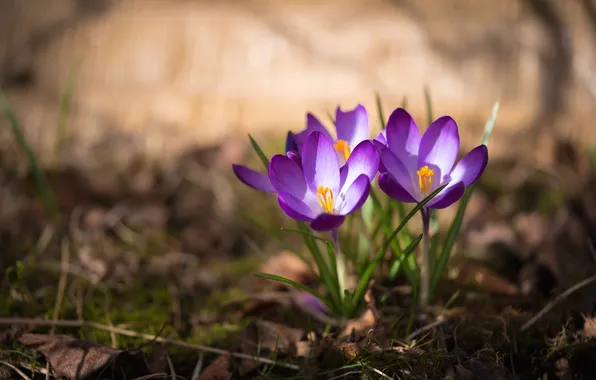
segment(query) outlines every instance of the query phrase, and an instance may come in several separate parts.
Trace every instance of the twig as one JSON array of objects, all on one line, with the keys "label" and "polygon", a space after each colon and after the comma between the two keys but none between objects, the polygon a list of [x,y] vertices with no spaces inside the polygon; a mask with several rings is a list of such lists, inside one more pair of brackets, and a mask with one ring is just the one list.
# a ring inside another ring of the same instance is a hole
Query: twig
[{"label": "twig", "polygon": [[[69,265],[69,253],[70,247],[66,240],[62,240],[61,245],[61,265],[59,281],[58,286],[58,291],[54,309],[52,321],[54,322],[58,320],[59,314],[62,307],[62,304],[66,287]],[[46,367],[45,380],[49,380],[49,374],[50,366],[49,362],[46,362]],[[55,325],[52,325],[49,335],[53,337],[55,330]]]},{"label": "twig", "polygon": [[173,365],[173,363],[169,355],[166,355],[166,358],[167,362],[170,372],[172,380],[174,380],[177,378],[175,369]]},{"label": "twig", "polygon": [[204,356],[203,352],[199,352],[199,357],[195,366],[192,373],[191,380],[197,380],[202,370]]},{"label": "twig", "polygon": [[394,380],[393,379],[393,378],[387,375],[381,371],[373,367],[369,366],[370,369],[377,374],[386,379]]},{"label": "twig", "polygon": [[25,325],[50,326],[54,325],[60,327],[89,327],[108,332],[113,331],[117,334],[125,336],[139,338],[172,345],[188,349],[212,353],[220,355],[228,355],[242,359],[252,360],[258,363],[272,365],[298,371],[300,367],[296,365],[277,362],[270,359],[239,353],[231,352],[227,350],[179,341],[129,330],[117,327],[112,327],[95,322],[71,320],[61,320],[53,321],[37,318],[0,318],[0,325]]},{"label": "twig", "polygon": [[[62,304],[65,291],[67,278],[69,266],[69,246],[65,239],[63,240],[61,246],[61,266],[56,303],[55,301],[53,316],[52,321],[57,321]],[[55,330],[55,326],[51,326],[50,335],[53,335]]]},{"label": "twig", "polygon": [[551,301],[541,310],[538,313],[522,326],[521,331],[525,331],[532,326],[542,317],[548,312],[552,309],[561,301],[569,296],[573,293],[582,288],[590,284],[596,280],[596,275],[594,275],[574,285],[556,297]]},{"label": "twig", "polygon": [[436,327],[441,325],[447,321],[447,318],[443,317],[444,316],[439,316],[436,321],[435,321],[416,330],[406,337],[406,341],[410,342],[417,336]]},{"label": "twig", "polygon": [[5,361],[0,361],[0,364],[2,364],[9,367],[19,374],[23,379],[27,380],[31,380],[29,377],[18,368],[15,366]]}]

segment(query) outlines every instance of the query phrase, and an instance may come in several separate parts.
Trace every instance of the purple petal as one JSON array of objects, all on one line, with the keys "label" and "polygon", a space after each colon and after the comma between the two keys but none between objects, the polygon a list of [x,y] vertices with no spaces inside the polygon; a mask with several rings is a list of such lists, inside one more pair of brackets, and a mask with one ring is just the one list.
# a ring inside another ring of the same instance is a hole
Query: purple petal
[{"label": "purple petal", "polygon": [[270,181],[269,177],[265,174],[256,171],[247,167],[241,165],[233,164],[233,170],[238,179],[248,186],[260,191],[271,193],[276,193]]},{"label": "purple petal", "polygon": [[298,145],[297,145],[295,136],[290,130],[287,135],[286,142],[285,150],[286,152],[291,151],[298,151]]},{"label": "purple petal", "polygon": [[306,123],[307,125],[306,129],[296,134],[293,134],[293,139],[297,147],[299,152],[301,152],[303,146],[309,134],[315,131],[320,132],[326,136],[331,140],[333,140],[333,138],[329,132],[317,118],[311,113],[307,113],[307,118]]},{"label": "purple petal", "polygon": [[307,292],[302,291],[297,293],[294,299],[298,306],[304,308],[308,308],[313,309],[321,313],[326,314],[330,313],[328,306],[322,301],[318,298],[311,294]]},{"label": "purple petal", "polygon": [[370,141],[364,141],[358,144],[351,154],[346,163],[341,169],[340,174],[340,188],[345,189],[353,183],[355,179],[364,174],[372,181],[378,171],[380,160],[378,150]]},{"label": "purple petal", "polygon": [[280,192],[278,195],[278,202],[281,208],[286,215],[293,219],[301,221],[308,222],[312,221],[316,215],[313,211],[308,205],[298,198],[289,193],[285,192]]},{"label": "purple petal", "polygon": [[340,180],[339,163],[337,155],[331,140],[321,133],[315,131],[309,135],[302,149],[302,165],[306,181],[311,190],[316,194],[318,186],[324,186],[330,188],[333,194],[337,194],[339,190]]},{"label": "purple petal", "polygon": [[457,125],[451,117],[447,116],[443,116],[432,123],[421,138],[418,160],[418,168],[422,167],[426,165],[431,169],[435,170],[435,181],[443,183],[446,176],[450,173],[458,154],[460,142]]},{"label": "purple petal", "polygon": [[[338,214],[347,215],[362,207],[369,195],[371,186],[370,185],[370,179],[364,174],[362,174],[354,180],[345,193],[342,193],[343,197],[341,200],[342,204]],[[336,200],[340,202],[340,199]]]},{"label": "purple petal", "polygon": [[378,183],[381,190],[385,193],[391,198],[402,202],[411,203],[416,203],[416,199],[396,181],[394,177],[390,173],[386,172],[379,175]]},{"label": "purple petal", "polygon": [[364,106],[359,104],[353,109],[345,112],[340,109],[340,107],[337,107],[336,112],[336,119],[337,139],[346,141],[352,147],[369,138],[369,122],[367,112]]},{"label": "purple petal", "polygon": [[465,186],[463,182],[458,182],[454,183],[452,182],[428,203],[426,205],[427,207],[437,209],[441,209],[445,208],[449,206],[458,200],[463,196],[465,190]]},{"label": "purple petal", "polygon": [[488,160],[488,151],[486,145],[479,145],[463,157],[456,165],[451,172],[450,177],[452,182],[457,182],[462,181],[466,187],[475,182],[485,170]]},{"label": "purple petal", "polygon": [[417,164],[417,159],[419,151],[421,139],[419,130],[414,120],[408,112],[401,108],[397,108],[389,117],[386,129],[386,133],[387,145],[391,151],[406,167],[410,171],[414,171],[418,169]]},{"label": "purple petal", "polygon": [[413,198],[416,199],[419,192],[414,188],[412,180],[412,176],[413,174],[408,171],[406,167],[388,148],[384,148],[381,153],[381,159],[388,173],[390,173],[395,181]]},{"label": "purple petal", "polygon": [[345,221],[345,216],[332,214],[326,214],[326,213],[318,216],[314,219],[310,225],[311,229],[315,231],[328,231],[339,227]]},{"label": "purple petal", "polygon": [[299,167],[302,171],[302,162],[300,154],[296,151],[292,150],[288,151],[287,150],[286,156],[294,161]]},{"label": "purple petal", "polygon": [[383,146],[387,144],[387,139],[386,134],[387,130],[385,129],[384,129],[374,138],[373,143],[377,146]]},{"label": "purple petal", "polygon": [[269,178],[274,189],[279,193],[286,192],[300,199],[303,199],[307,190],[305,179],[301,169],[295,161],[285,155],[277,154],[271,158],[269,166]]}]

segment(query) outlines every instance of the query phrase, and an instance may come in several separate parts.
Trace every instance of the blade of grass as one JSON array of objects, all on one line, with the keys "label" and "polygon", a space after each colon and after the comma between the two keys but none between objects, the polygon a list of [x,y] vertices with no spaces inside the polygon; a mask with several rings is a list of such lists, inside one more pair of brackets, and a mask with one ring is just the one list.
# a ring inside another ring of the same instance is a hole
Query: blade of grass
[{"label": "blade of grass", "polygon": [[343,306],[342,305],[341,299],[337,282],[333,281],[333,276],[318,247],[315,240],[310,237],[309,229],[304,222],[296,222],[299,229],[304,232],[302,235],[305,243],[311,252],[319,270],[319,277],[329,292],[333,303],[332,308],[337,312],[341,311]]},{"label": "blade of grass", "polygon": [[271,274],[263,273],[256,273],[255,276],[271,280],[280,282],[285,283],[292,286],[296,288],[307,292],[311,294],[324,302],[327,306],[331,306],[327,300],[320,293],[313,289],[305,285],[292,280],[288,279],[284,277]]},{"label": "blade of grass", "polygon": [[375,94],[375,100],[378,114],[381,131],[385,128],[386,123],[382,106],[382,103],[380,95],[377,91]]},{"label": "blade of grass", "polygon": [[385,254],[391,242],[398,234],[410,219],[435,196],[447,186],[447,183],[434,191],[427,197],[415,206],[412,210],[400,223],[389,238],[385,242],[381,248],[379,249],[372,262],[368,265],[357,286],[356,290],[352,299],[353,303],[351,306],[352,310],[356,309],[367,288],[373,271],[375,266],[382,258]]},{"label": "blade of grass", "polygon": [[[433,276],[431,278],[431,288],[430,290],[431,298],[434,297],[436,289],[446,267],[456,238],[462,224],[466,209],[474,188],[474,184],[466,189],[462,198],[456,214],[448,232],[443,250],[434,270]],[[488,142],[492,133],[498,112],[499,102],[496,102],[493,107],[491,115],[486,123],[482,139],[482,144],[488,145]]]},{"label": "blade of grass", "polygon": [[285,228],[281,228],[280,230],[285,232],[296,233],[303,235],[303,236],[306,235],[315,240],[320,241],[324,243],[325,243],[329,242],[327,240],[321,237],[305,231],[303,231],[299,229]]},{"label": "blade of grass", "polygon": [[69,73],[66,87],[60,99],[60,108],[57,131],[55,150],[55,160],[59,162],[61,157],[62,150],[66,133],[66,129],[68,116],[72,98],[72,94],[74,87],[78,65],[73,65]]},{"label": "blade of grass", "polygon": [[426,84],[424,87],[424,95],[426,107],[427,115],[427,125],[430,125],[433,121],[433,114],[431,97],[429,88]]},{"label": "blade of grass", "polygon": [[406,247],[401,255],[396,255],[396,260],[392,262],[392,266],[390,269],[389,276],[390,280],[394,280],[398,273],[401,265],[403,261],[407,259],[417,246],[421,240],[424,235],[421,234],[417,237]]},{"label": "blade of grass", "polygon": [[55,217],[58,215],[59,207],[54,193],[46,177],[40,167],[38,160],[31,147],[26,140],[19,123],[11,107],[7,98],[2,90],[0,88],[0,106],[7,120],[17,143],[22,150],[26,153],[30,169],[36,181],[39,192],[46,210],[51,216]]},{"label": "blade of grass", "polygon": [[252,134],[248,134],[249,139],[253,148],[259,157],[264,166],[266,170],[268,170],[269,162],[269,160],[259,145],[256,141],[251,135]]}]

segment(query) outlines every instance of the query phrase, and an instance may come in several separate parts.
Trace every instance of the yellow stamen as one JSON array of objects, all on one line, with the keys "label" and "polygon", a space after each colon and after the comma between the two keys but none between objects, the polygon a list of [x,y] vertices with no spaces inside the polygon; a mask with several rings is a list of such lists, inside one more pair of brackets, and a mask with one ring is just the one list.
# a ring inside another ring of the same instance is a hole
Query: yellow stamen
[{"label": "yellow stamen", "polygon": [[351,150],[347,141],[343,140],[337,140],[337,141],[334,145],[335,150],[336,150],[341,153],[342,153],[344,160],[348,159],[351,153]]},{"label": "yellow stamen", "polygon": [[325,212],[331,214],[333,210],[334,202],[334,198],[333,193],[330,188],[322,186],[318,186],[317,193],[317,197],[322,207]]},{"label": "yellow stamen", "polygon": [[432,180],[434,175],[434,171],[427,166],[424,166],[417,171],[419,179],[419,183],[420,189],[425,197],[431,192]]}]

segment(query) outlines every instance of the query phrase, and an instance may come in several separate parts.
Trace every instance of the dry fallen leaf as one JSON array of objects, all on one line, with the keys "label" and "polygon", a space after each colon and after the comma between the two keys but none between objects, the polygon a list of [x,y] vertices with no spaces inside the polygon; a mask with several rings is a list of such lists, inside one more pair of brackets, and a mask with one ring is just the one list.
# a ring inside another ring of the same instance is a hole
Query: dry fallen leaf
[{"label": "dry fallen leaf", "polygon": [[491,294],[496,294],[512,296],[518,295],[520,291],[518,286],[512,283],[502,276],[481,265],[470,263],[463,263],[454,271],[457,282],[467,285],[478,287]]},{"label": "dry fallen leaf", "polygon": [[[260,267],[260,272],[281,276],[300,283],[304,283],[311,279],[313,275],[307,264],[303,261],[294,253],[287,251],[283,251],[278,254],[271,257]],[[269,285],[277,288],[286,288],[282,283],[267,280]]]},{"label": "dry fallen leaf", "polygon": [[592,317],[584,317],[584,321],[583,334],[585,338],[592,338],[596,337],[596,318]]},{"label": "dry fallen leaf", "polygon": [[150,374],[142,355],[114,349],[88,341],[76,339],[72,337],[64,335],[24,334],[17,339],[21,344],[34,348],[46,358],[57,377],[62,377],[79,380],[99,378],[102,373],[103,377],[112,378],[116,376],[126,378],[134,378]]},{"label": "dry fallen leaf", "polygon": [[267,350],[284,353],[294,356],[297,354],[296,342],[300,341],[305,332],[301,329],[293,328],[280,324],[264,320],[258,320],[247,327],[246,331],[247,351],[256,354],[255,350],[258,346],[262,350]]},{"label": "dry fallen leaf", "polygon": [[198,380],[230,380],[232,375],[229,369],[230,367],[230,354],[220,356],[218,359],[217,359],[205,369],[198,378]]}]

